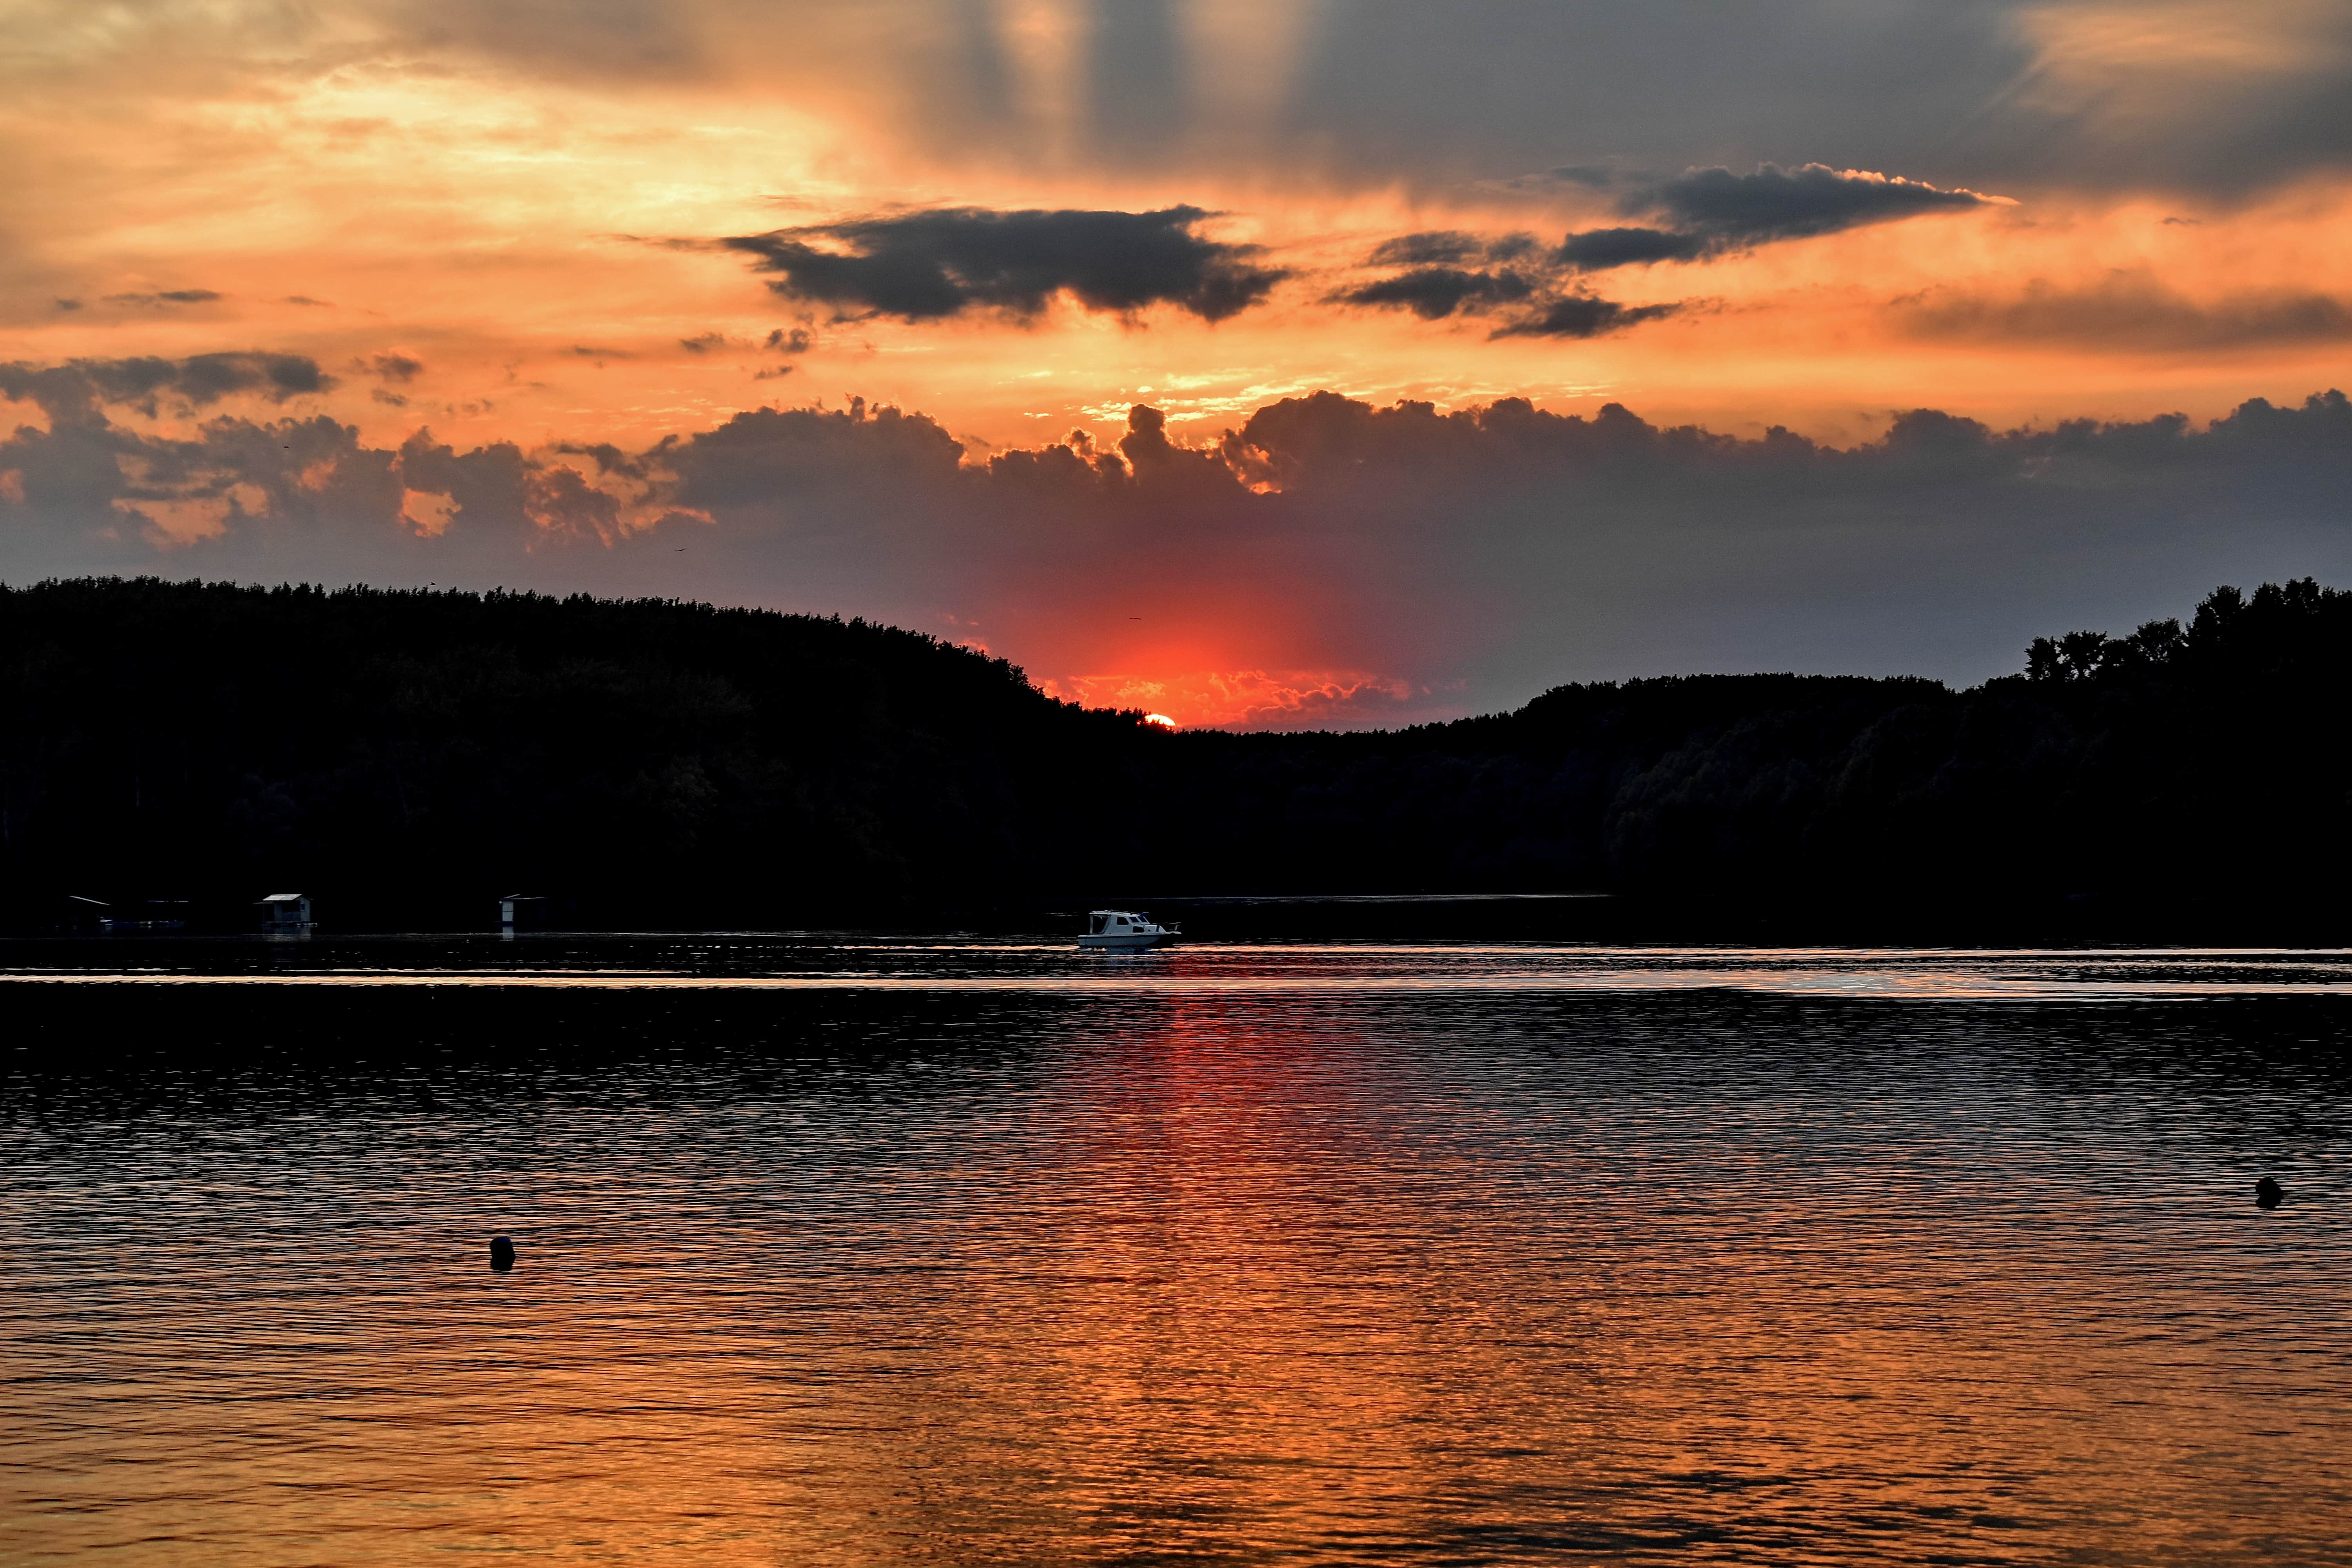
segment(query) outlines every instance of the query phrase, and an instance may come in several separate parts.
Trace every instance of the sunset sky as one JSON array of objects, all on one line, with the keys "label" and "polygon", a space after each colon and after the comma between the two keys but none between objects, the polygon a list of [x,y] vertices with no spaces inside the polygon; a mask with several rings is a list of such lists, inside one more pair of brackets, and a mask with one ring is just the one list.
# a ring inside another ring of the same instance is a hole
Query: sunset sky
[{"label": "sunset sky", "polygon": [[1217,725],[1379,725],[1512,706],[1559,681],[1705,670],[1906,671],[1968,682],[2015,668],[2032,636],[2179,614],[2215,583],[2351,575],[2352,147],[2352,6],[2336,0],[1791,0],[1784,5],[1180,0],[0,0],[0,579],[104,572],[678,595],[887,620],[1009,657],[1055,694]]}]

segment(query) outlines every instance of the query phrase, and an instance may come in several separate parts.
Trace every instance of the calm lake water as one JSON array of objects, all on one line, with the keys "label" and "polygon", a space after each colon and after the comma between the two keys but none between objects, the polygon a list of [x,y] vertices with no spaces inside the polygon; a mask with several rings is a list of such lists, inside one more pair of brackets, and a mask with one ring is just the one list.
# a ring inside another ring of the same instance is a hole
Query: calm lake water
[{"label": "calm lake water", "polygon": [[[2345,1563],[2352,1554],[2352,953],[1832,952],[1286,944],[1082,956],[1057,943],[739,938],[11,946],[0,959],[0,1561],[258,1564],[641,1560],[725,1563]],[[498,1233],[520,1247],[510,1273],[488,1267]],[[2252,1201],[2263,1173],[2287,1188],[2275,1210]]]}]

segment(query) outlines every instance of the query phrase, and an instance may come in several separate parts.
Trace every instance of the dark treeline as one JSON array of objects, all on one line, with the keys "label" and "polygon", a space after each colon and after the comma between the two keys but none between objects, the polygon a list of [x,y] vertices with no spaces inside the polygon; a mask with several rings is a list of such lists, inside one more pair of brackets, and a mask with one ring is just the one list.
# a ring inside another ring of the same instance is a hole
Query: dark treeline
[{"label": "dark treeline", "polygon": [[2352,596],[2305,581],[2210,595],[2189,620],[2036,641],[2022,673],[1958,693],[1932,680],[1755,675],[1562,686],[1511,713],[1376,734],[1165,734],[1126,714],[1055,703],[1006,663],[883,626],[669,602],[90,580],[0,590],[0,875],[12,926],[54,924],[68,897],[194,900],[234,911],[266,890],[308,891],[329,925],[482,924],[498,893],[556,894],[581,923],[611,926],[836,923],[947,918],[1066,898],[1260,892],[1611,890],[1643,907],[1843,910],[1856,936],[1880,916],[1923,931],[2088,907],[2126,930],[2173,935],[2325,934],[2339,924],[2352,858],[2352,760],[2340,715],[2352,664]]},{"label": "dark treeline", "polygon": [[119,899],[299,890],[317,896],[322,919],[436,920],[516,890],[567,895],[598,921],[726,921],[838,908],[864,916],[919,898],[1013,886],[1052,854],[1035,837],[1054,776],[1137,742],[1136,716],[1086,711],[1047,700],[1009,665],[887,626],[649,600],[173,584],[144,579],[67,581],[0,593],[0,847],[13,906],[39,905],[68,891]]}]

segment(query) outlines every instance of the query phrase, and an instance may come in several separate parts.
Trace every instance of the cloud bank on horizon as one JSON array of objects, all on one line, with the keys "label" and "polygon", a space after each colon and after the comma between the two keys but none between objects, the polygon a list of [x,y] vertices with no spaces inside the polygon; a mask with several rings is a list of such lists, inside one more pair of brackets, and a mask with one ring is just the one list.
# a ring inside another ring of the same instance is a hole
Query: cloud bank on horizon
[{"label": "cloud bank on horizon", "polygon": [[2352,10],[2306,0],[1904,0],[1755,8],[1548,0],[131,0],[105,9],[28,0],[0,58],[0,576],[107,569],[679,592],[896,619],[1004,652],[1066,692],[1218,721],[1367,722],[1507,704],[1560,679],[1705,668],[1916,669],[1967,679],[2007,667],[2023,636],[2166,612],[2216,582],[2340,566],[2346,434],[2340,398],[2352,314],[2341,268],[2352,221]]},{"label": "cloud bank on horizon", "polygon": [[1381,407],[1326,392],[1270,404],[1211,444],[1172,441],[1161,411],[1138,404],[1113,445],[1078,429],[1058,442],[977,455],[929,417],[892,408],[759,408],[636,450],[606,444],[455,447],[422,429],[387,447],[330,417],[217,416],[173,438],[115,421],[113,411],[190,381],[189,366],[0,365],[0,388],[22,389],[50,418],[0,443],[0,493],[11,577],[112,572],[655,594],[867,615],[1013,656],[1060,696],[1234,725],[1395,723],[1510,705],[1569,672],[1592,677],[1790,667],[1977,679],[2013,669],[2023,641],[2070,617],[2118,625],[2188,601],[2222,577],[2352,572],[2352,403],[2333,391],[2284,408],[2257,399],[2201,427],[2182,417],[2002,430],[1931,409],[1905,413],[1877,439],[1842,450],[1778,427],[1752,438],[1650,424],[1620,405],[1563,416],[1515,398],[1448,413],[1417,401]]}]

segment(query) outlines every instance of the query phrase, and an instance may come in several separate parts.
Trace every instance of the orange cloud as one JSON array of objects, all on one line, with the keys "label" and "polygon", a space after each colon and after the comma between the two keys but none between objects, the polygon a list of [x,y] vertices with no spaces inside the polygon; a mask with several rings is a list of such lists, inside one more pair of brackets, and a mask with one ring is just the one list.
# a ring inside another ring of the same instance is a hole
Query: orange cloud
[{"label": "orange cloud", "polygon": [[1408,706],[1418,691],[1410,679],[1354,670],[1286,670],[1240,669],[1048,677],[1040,683],[1049,695],[1087,706],[1152,710],[1184,728],[1282,729],[1349,727],[1412,721],[1423,715]]}]

